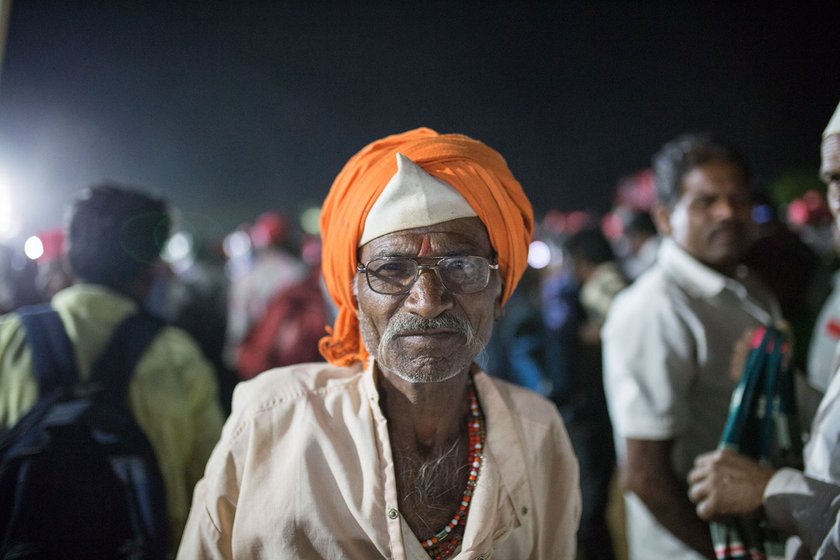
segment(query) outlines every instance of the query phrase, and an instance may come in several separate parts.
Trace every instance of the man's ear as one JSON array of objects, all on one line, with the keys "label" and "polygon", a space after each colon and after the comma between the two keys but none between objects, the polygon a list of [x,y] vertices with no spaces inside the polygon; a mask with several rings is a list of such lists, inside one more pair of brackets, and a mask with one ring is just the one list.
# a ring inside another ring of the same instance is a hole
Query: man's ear
[{"label": "man's ear", "polygon": [[670,236],[671,232],[671,226],[670,222],[671,214],[671,210],[664,205],[658,203],[653,206],[651,214],[658,231],[664,236]]},{"label": "man's ear", "polygon": [[501,295],[495,300],[494,307],[494,320],[497,321],[500,319],[503,314],[503,306],[501,302]]}]

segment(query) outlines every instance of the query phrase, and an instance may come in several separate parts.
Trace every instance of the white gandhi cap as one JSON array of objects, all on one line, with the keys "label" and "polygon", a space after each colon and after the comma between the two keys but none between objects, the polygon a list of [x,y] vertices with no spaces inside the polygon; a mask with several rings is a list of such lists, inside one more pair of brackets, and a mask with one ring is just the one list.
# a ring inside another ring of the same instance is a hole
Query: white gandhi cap
[{"label": "white gandhi cap", "polygon": [[838,103],[838,106],[830,120],[827,126],[822,135],[823,139],[828,136],[836,134],[840,134],[840,103]]},{"label": "white gandhi cap", "polygon": [[398,169],[375,202],[367,216],[364,229],[359,242],[359,246],[383,235],[411,228],[422,227],[460,218],[478,216],[460,193],[447,183],[429,174],[404,155],[397,153],[396,158]]}]

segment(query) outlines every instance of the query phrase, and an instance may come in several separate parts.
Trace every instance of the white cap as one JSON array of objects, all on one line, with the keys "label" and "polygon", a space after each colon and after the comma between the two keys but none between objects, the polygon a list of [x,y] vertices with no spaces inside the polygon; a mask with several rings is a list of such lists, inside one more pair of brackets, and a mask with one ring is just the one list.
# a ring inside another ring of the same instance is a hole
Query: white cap
[{"label": "white cap", "polygon": [[822,135],[823,139],[830,135],[840,134],[840,103],[838,103],[838,106],[830,120],[827,126]]},{"label": "white cap", "polygon": [[359,242],[359,247],[380,236],[402,230],[427,226],[460,218],[478,216],[460,193],[447,183],[429,174],[404,155],[397,153],[396,158],[398,169],[375,202],[367,216],[364,229]]}]

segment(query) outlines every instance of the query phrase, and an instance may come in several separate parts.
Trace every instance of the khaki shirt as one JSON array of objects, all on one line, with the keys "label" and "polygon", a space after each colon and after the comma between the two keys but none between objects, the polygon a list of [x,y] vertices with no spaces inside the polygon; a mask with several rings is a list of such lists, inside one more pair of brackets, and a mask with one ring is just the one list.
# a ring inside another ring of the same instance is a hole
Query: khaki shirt
[{"label": "khaki shirt", "polygon": [[[326,364],[305,364],[272,370],[238,386],[234,396],[233,413],[211,458],[203,480],[196,487],[192,509],[178,556],[182,560],[201,558],[278,559],[429,559],[398,510],[396,477],[386,418],[382,415],[371,362],[368,367],[337,368]],[[577,463],[556,407],[535,393],[493,379],[476,369],[473,379],[487,425],[485,452],[458,559],[573,559],[580,506]]]},{"label": "khaki shirt", "polygon": [[[148,438],[156,455],[166,487],[168,507],[173,534],[173,541],[176,545],[188,512],[191,492],[220,433],[223,420],[212,366],[202,355],[197,345],[185,332],[173,327],[165,327],[154,340],[140,360],[128,388],[129,405],[138,424]],[[106,288],[88,284],[80,284],[64,290],[55,295],[51,303],[60,316],[75,349],[77,367],[82,378],[88,377],[93,363],[99,358],[116,326],[124,319],[138,310],[133,301]],[[10,427],[33,406],[38,396],[37,382],[32,371],[32,357],[18,316],[13,313],[0,317],[0,430]]]}]

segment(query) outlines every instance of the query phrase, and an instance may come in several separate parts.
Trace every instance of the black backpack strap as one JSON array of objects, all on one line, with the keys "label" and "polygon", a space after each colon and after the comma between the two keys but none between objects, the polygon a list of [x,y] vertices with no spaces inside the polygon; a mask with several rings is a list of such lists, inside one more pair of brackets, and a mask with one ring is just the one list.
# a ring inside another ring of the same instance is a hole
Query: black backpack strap
[{"label": "black backpack strap", "polygon": [[99,383],[104,387],[108,400],[119,403],[124,402],[127,387],[137,364],[144,353],[164,324],[162,321],[144,313],[129,316],[115,330],[105,350],[102,355],[93,367],[90,380]]},{"label": "black backpack strap", "polygon": [[48,304],[19,308],[16,312],[20,317],[32,355],[34,371],[39,386],[40,394],[44,395],[59,387],[68,387],[77,383],[79,378],[76,366],[74,347],[57,312],[48,305]]}]

